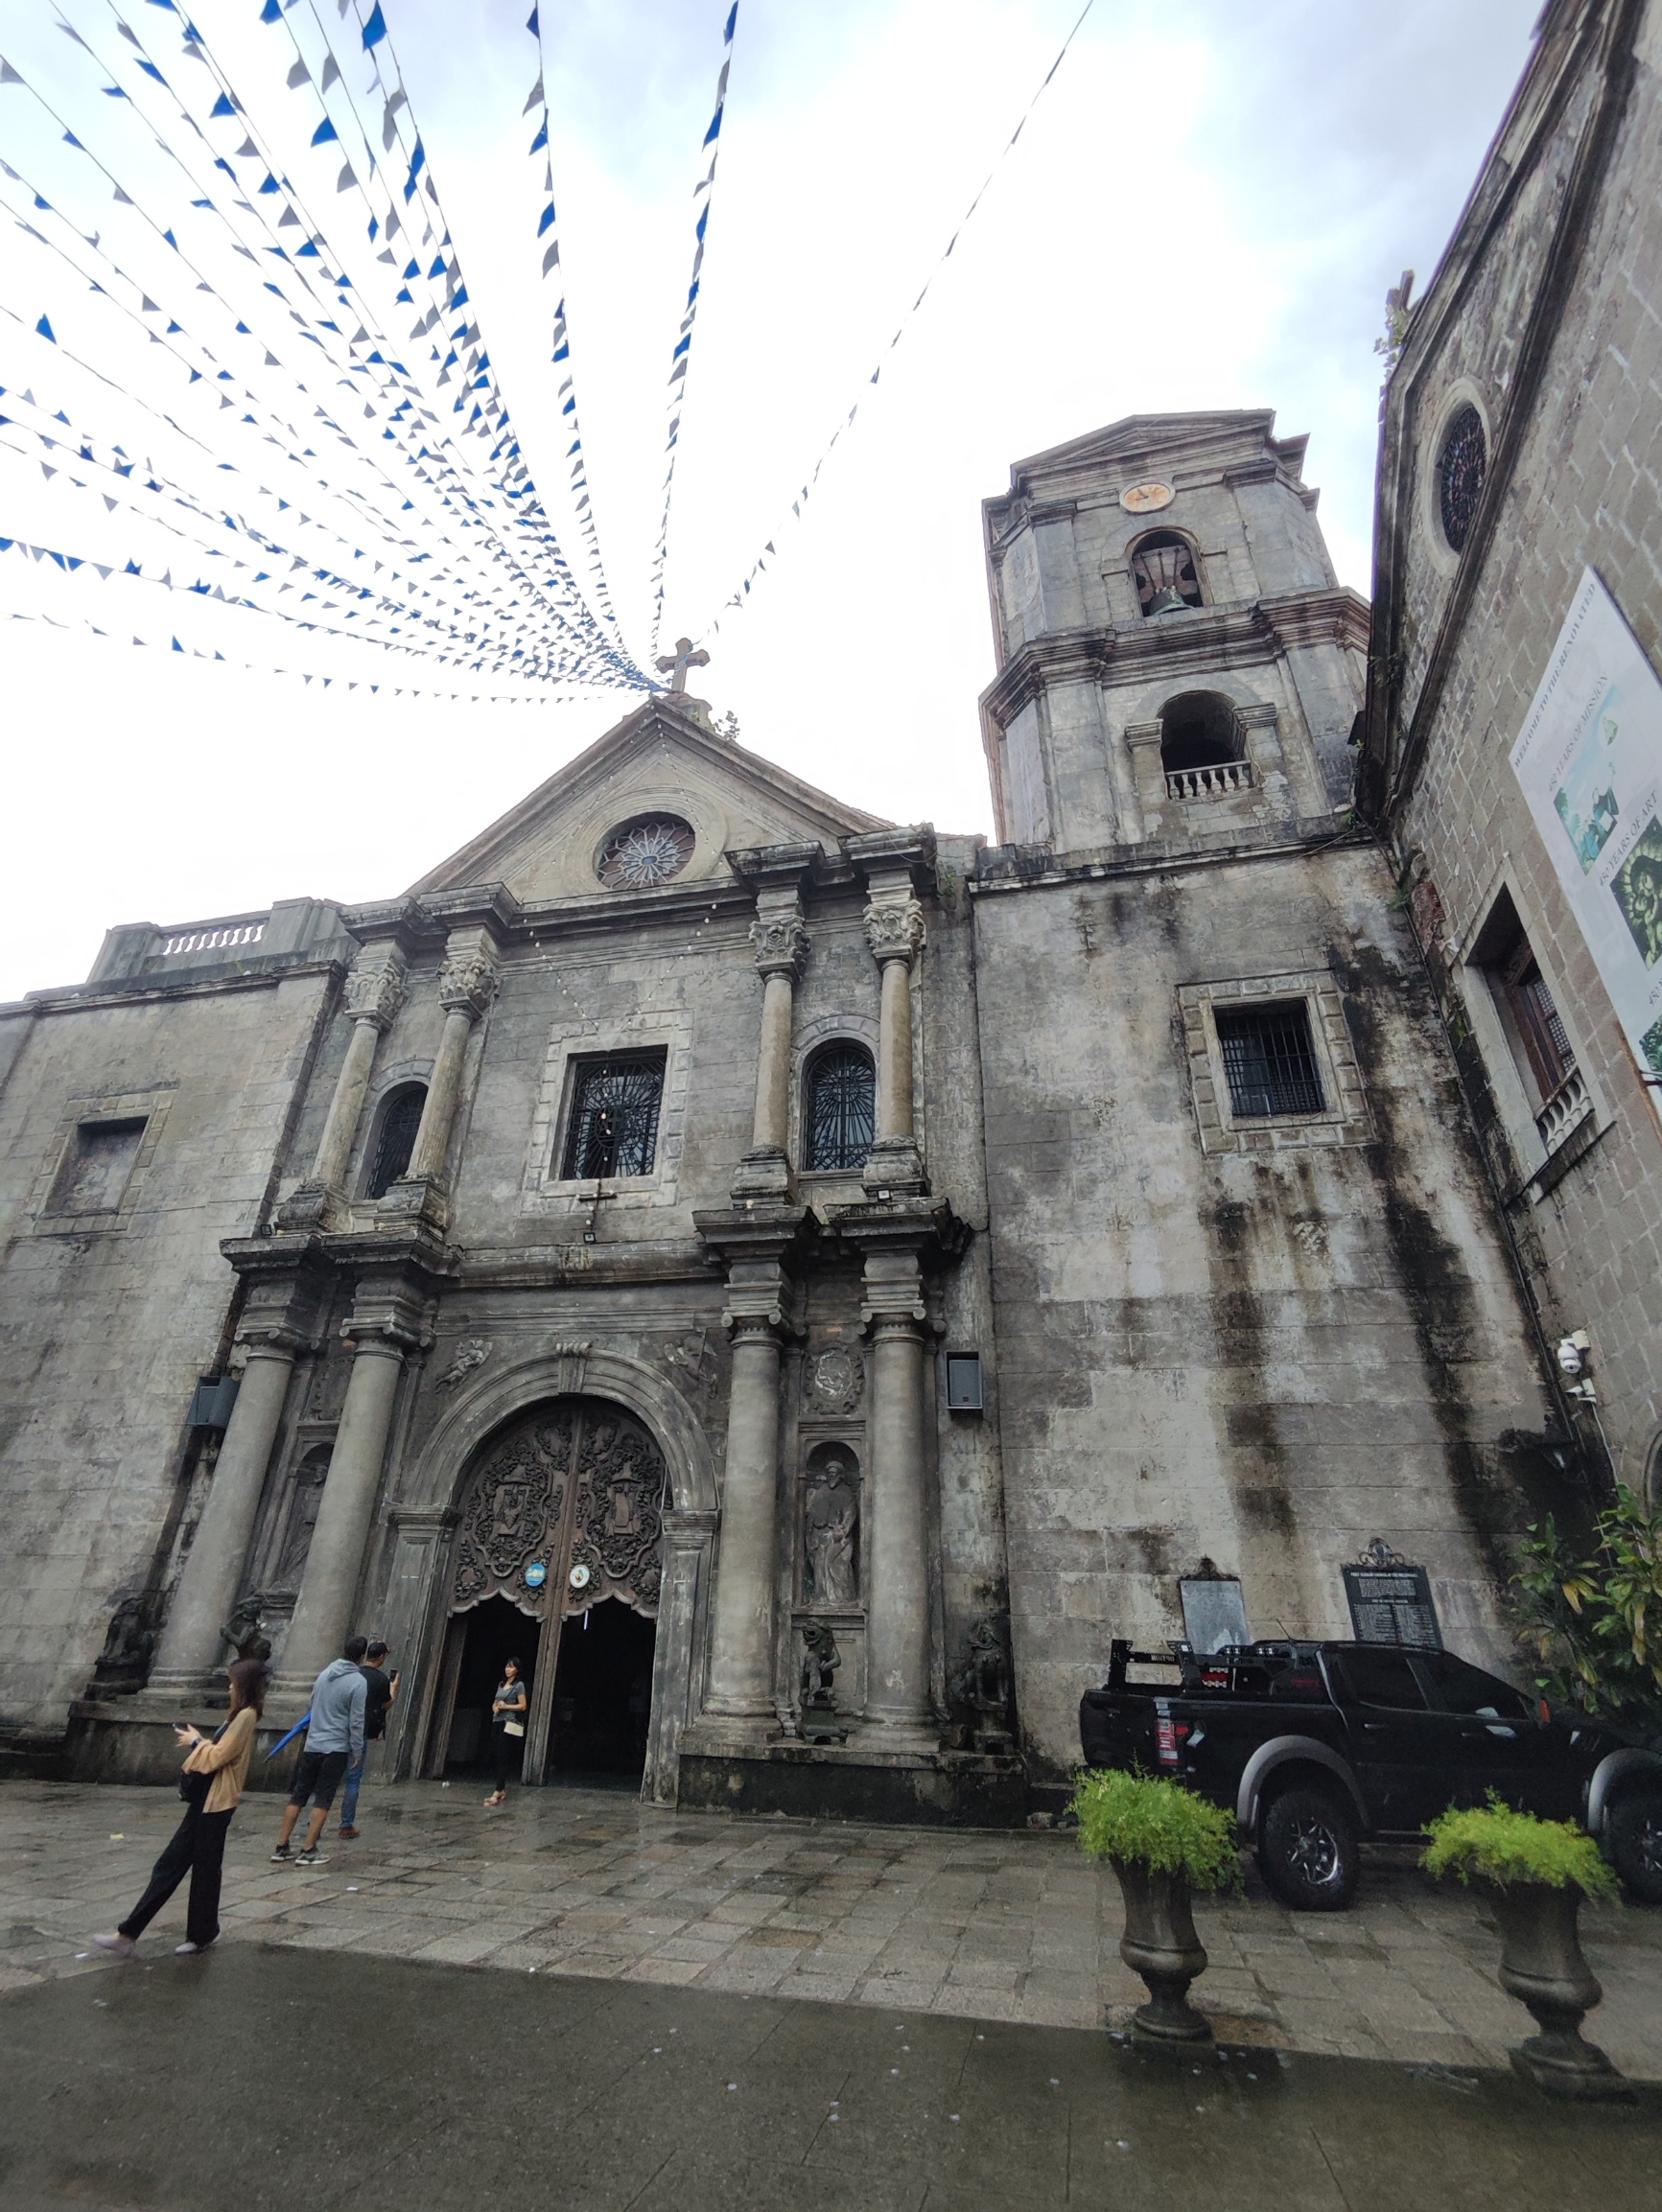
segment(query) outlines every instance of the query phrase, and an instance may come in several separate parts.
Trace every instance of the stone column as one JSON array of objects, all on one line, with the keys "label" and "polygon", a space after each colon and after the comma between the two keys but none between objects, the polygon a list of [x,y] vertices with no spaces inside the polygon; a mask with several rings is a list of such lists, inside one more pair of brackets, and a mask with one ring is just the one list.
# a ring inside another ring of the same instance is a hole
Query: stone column
[{"label": "stone column", "polygon": [[1272,811],[1279,816],[1325,812],[1331,804],[1318,776],[1299,776],[1290,773],[1293,764],[1285,757],[1278,731],[1278,711],[1272,702],[1256,702],[1235,709],[1244,757],[1252,766],[1254,785]]},{"label": "stone column", "polygon": [[808,944],[795,884],[785,892],[762,893],[750,935],[756,949],[757,968],[763,981],[763,1001],[753,1126],[753,1143],[732,1186],[734,1199],[788,1199],[790,1188],[788,1146],[794,989]]},{"label": "stone column", "polygon": [[733,1339],[733,1367],[707,1711],[715,1714],[765,1723],[764,1734],[778,1730],[773,1687],[773,1628],[776,1503],[779,1470],[779,1395],[781,1350],[779,1319],[764,1312],[737,1312],[727,1316]]},{"label": "stone column", "polygon": [[324,1665],[338,1656],[352,1628],[351,1614],[385,1459],[404,1356],[422,1340],[421,1301],[410,1287],[397,1283],[389,1288],[360,1286],[355,1313],[342,1333],[356,1354],[295,1609],[282,1660],[280,1688],[302,1694]]},{"label": "stone column", "polygon": [[923,1164],[915,1133],[912,1035],[911,963],[925,941],[923,914],[907,875],[893,884],[872,882],[872,897],[864,915],[868,942],[880,969],[879,1040],[877,1079],[876,1139],[862,1176],[865,1188],[913,1196],[925,1190]]},{"label": "stone column", "polygon": [[445,1010],[445,1024],[432,1071],[412,1154],[404,1183],[440,1183],[458,1099],[464,1059],[473,1024],[482,1015],[498,987],[499,970],[494,941],[485,929],[451,932],[438,980],[439,999]]},{"label": "stone column", "polygon": [[867,1719],[884,1731],[916,1742],[938,1740],[929,1679],[930,1631],[924,1405],[926,1315],[918,1258],[914,1251],[879,1249],[866,1253],[862,1312],[871,1340],[871,1399],[866,1439],[869,1471],[864,1510],[868,1513]]},{"label": "stone column", "polygon": [[323,1225],[345,1202],[344,1182],[380,1037],[391,1024],[407,996],[408,973],[404,957],[396,946],[385,946],[363,953],[347,978],[342,1004],[353,1023],[353,1032],[332,1098],[310,1175],[285,1203],[279,1222],[286,1230]]},{"label": "stone column", "polygon": [[1162,757],[1163,723],[1158,720],[1126,725],[1124,735],[1132,757],[1142,820],[1141,836],[1153,838],[1163,833],[1167,794]]},{"label": "stone column", "polygon": [[152,1672],[151,1688],[162,1688],[195,1683],[217,1667],[226,1648],[222,1630],[238,1596],[297,1347],[292,1336],[276,1333],[246,1343],[247,1361],[192,1547],[186,1559]]}]

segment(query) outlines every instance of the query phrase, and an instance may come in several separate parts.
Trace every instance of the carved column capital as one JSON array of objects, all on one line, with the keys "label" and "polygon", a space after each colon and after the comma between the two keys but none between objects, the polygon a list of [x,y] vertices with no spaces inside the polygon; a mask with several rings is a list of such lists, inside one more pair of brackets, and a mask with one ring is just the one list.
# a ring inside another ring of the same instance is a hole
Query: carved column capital
[{"label": "carved column capital", "polygon": [[487,932],[481,929],[452,933],[447,941],[446,956],[438,975],[438,996],[447,1012],[464,1012],[472,1021],[482,1015],[500,985],[500,967],[495,943]]},{"label": "carved column capital", "polygon": [[403,955],[394,945],[363,953],[347,977],[344,990],[344,1009],[354,1021],[368,1022],[382,1035],[390,1026],[406,1000],[409,985],[408,968]]},{"label": "carved column capital", "polygon": [[785,976],[793,982],[799,977],[808,947],[808,933],[799,914],[760,915],[750,925],[749,938],[754,946],[758,970],[764,979],[777,974]]},{"label": "carved column capital", "polygon": [[874,957],[881,964],[901,960],[909,966],[925,938],[922,906],[915,896],[875,898],[865,909],[864,921],[868,942]]}]

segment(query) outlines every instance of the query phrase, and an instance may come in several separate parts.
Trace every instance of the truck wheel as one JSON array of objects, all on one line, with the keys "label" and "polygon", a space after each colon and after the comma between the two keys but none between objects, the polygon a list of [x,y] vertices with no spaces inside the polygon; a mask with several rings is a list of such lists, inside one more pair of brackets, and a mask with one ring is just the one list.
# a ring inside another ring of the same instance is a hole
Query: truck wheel
[{"label": "truck wheel", "polygon": [[1257,1861],[1266,1885],[1285,1905],[1299,1911],[1336,1911],[1347,1908],[1353,1899],[1359,1877],[1358,1834],[1352,1812],[1337,1795],[1317,1787],[1294,1786],[1276,1799],[1262,1817]]},{"label": "truck wheel", "polygon": [[1621,1881],[1635,1901],[1662,1905],[1662,1789],[1649,1785],[1631,1788],[1619,1797],[1608,1812],[1606,1829],[1610,1857]]}]

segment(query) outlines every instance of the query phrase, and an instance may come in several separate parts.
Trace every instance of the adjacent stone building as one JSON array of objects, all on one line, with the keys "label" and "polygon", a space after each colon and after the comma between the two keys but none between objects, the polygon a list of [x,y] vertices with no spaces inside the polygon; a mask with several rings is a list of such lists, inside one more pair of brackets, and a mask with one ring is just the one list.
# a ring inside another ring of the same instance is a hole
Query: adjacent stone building
[{"label": "adjacent stone building", "polygon": [[983,704],[999,844],[881,823],[728,741],[684,692],[655,698],[398,899],[114,931],[89,982],[3,1011],[0,1706],[12,1746],[88,1775],[166,1775],[174,1712],[212,1703],[230,1642],[264,1634],[276,1647],[275,1730],[354,1627],[386,1634],[405,1671],[387,1753],[395,1776],[465,1771],[509,1653],[532,1679],[527,1781],[611,1766],[664,1802],[960,1821],[1017,1820],[1077,1757],[1077,1694],[1102,1678],[1110,1637],[1182,1634],[1181,1580],[1233,1578],[1255,1634],[1348,1634],[1342,1568],[1377,1538],[1426,1569],[1451,1642],[1504,1660],[1494,1595],[1508,1534],[1570,1479],[1570,1443],[1463,1111],[1447,1040],[1386,858],[1349,810],[1368,609],[1333,580],[1297,441],[1252,411],[1136,418],[1022,463],[985,515],[1000,670]]},{"label": "adjacent stone building", "polygon": [[[1662,11],[1650,0],[1557,0],[1544,12],[1533,58],[1436,275],[1411,312],[1384,409],[1377,527],[1375,627],[1360,798],[1392,851],[1456,1055],[1503,1222],[1547,1340],[1581,1368],[1568,1405],[1589,1460],[1661,1504],[1662,1392],[1656,1347],[1662,1316],[1662,1066],[1639,1018],[1625,1031],[1603,919],[1625,953],[1615,898],[1634,871],[1656,873],[1662,837],[1644,790],[1662,768]],[[1566,717],[1557,805],[1532,814],[1520,748]],[[1643,878],[1626,906],[1652,990],[1662,971],[1638,912]],[[1587,660],[1575,635],[1597,625],[1606,641]],[[1613,705],[1605,655],[1628,660]],[[1623,799],[1617,745],[1635,748]]]}]

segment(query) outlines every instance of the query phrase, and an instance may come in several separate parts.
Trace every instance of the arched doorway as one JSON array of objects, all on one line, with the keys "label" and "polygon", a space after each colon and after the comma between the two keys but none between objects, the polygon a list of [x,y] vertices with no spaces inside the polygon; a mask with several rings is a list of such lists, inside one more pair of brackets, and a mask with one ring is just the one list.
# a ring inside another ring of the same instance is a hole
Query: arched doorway
[{"label": "arched doorway", "polygon": [[667,1481],[664,1455],[643,1424],[617,1404],[587,1396],[548,1400],[519,1415],[480,1447],[462,1487],[442,1665],[424,1769],[431,1776],[473,1762],[483,1719],[469,1702],[523,1622],[524,1660],[531,1692],[523,1778],[538,1783],[554,1770],[641,1774],[647,1734]]}]

